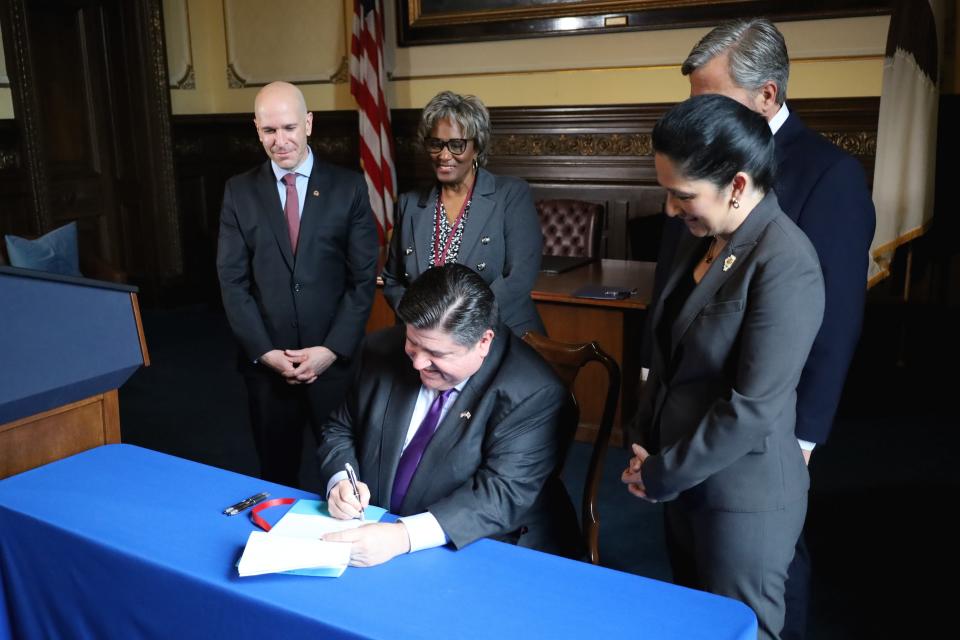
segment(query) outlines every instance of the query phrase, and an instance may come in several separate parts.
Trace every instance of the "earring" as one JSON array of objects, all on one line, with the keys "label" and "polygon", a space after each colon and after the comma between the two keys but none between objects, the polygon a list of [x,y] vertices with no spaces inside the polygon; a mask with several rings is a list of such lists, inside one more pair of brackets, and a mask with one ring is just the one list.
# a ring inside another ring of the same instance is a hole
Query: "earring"
[{"label": "earring", "polygon": [[476,157],[473,160],[473,168],[475,173],[478,172],[479,167],[478,160]]},{"label": "earring", "polygon": [[731,204],[733,208],[737,209],[740,207],[740,203],[738,199],[737,198],[733,198]]}]

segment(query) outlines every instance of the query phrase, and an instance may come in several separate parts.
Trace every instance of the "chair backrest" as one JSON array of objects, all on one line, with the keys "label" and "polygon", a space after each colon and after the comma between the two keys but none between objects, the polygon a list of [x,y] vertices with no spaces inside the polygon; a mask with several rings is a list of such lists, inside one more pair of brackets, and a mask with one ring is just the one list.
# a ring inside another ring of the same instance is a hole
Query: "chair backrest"
[{"label": "chair backrest", "polygon": [[627,235],[629,251],[630,260],[657,262],[663,230],[667,217],[663,212],[655,215],[648,215],[632,218],[627,221]]},{"label": "chair backrest", "polygon": [[599,252],[600,230],[604,208],[603,204],[570,199],[546,199],[535,201],[544,240],[542,254],[549,255],[586,257],[596,257]]},{"label": "chair backrest", "polygon": [[616,361],[601,349],[597,342],[574,344],[559,342],[537,333],[529,332],[522,338],[539,353],[551,366],[570,391],[573,401],[572,418],[570,409],[565,410],[562,420],[564,428],[569,432],[569,439],[564,450],[564,455],[575,437],[579,414],[573,389],[576,378],[581,368],[590,362],[598,362],[606,369],[608,377],[608,387],[600,424],[594,442],[583,491],[581,527],[591,563],[599,565],[599,531],[600,523],[597,502],[605,455],[609,444],[620,386],[620,370]]}]

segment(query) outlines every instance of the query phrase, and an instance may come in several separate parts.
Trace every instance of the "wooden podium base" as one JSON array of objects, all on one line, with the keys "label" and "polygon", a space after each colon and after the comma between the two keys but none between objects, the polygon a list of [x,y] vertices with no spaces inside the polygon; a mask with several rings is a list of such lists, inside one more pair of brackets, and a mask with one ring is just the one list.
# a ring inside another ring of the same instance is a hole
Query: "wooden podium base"
[{"label": "wooden podium base", "polygon": [[105,444],[120,443],[120,428],[118,394],[115,389],[50,410],[0,425],[0,478],[4,478],[70,455]]}]

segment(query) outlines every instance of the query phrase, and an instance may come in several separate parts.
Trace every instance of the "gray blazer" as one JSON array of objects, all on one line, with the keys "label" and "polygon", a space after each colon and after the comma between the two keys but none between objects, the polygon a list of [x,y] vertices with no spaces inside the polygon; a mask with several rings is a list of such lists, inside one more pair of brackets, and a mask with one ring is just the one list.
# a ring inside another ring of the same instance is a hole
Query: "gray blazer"
[{"label": "gray blazer", "polygon": [[555,471],[566,445],[557,416],[569,394],[549,366],[531,348],[504,327],[499,327],[486,359],[454,401],[425,450],[401,506],[388,504],[408,425],[422,384],[404,351],[405,329],[398,325],[367,335],[363,344],[357,377],[340,409],[332,413],[324,427],[318,449],[323,487],[349,461],[370,489],[372,502],[402,516],[430,511],[458,549],[482,537],[492,537],[545,551],[576,557],[581,548],[574,509]]},{"label": "gray blazer", "polygon": [[[543,325],[530,294],[540,268],[543,239],[538,217],[528,184],[520,179],[495,175],[481,168],[477,175],[470,212],[464,230],[457,262],[477,271],[492,289],[499,305],[501,321],[519,336],[529,330],[544,332]],[[388,259],[383,272],[384,294],[391,307],[395,309],[408,285],[429,268],[437,189],[436,184],[428,191],[402,193],[398,203],[393,234]]]},{"label": "gray blazer", "polygon": [[[657,339],[653,343],[650,378],[645,386],[638,423],[644,440],[659,444],[659,451],[646,460],[641,473],[649,497],[669,501],[682,495],[709,508],[733,511],[765,511],[779,508],[804,496],[810,481],[794,431],[796,416],[796,390],[800,375],[824,314],[824,286],[817,256],[805,234],[780,210],[775,194],[769,193],[748,216],[684,303],[672,327],[669,353],[664,353]],[[664,300],[684,277],[689,277],[703,243],[689,234],[684,234],[661,298],[652,309],[652,327],[658,326]]]}]

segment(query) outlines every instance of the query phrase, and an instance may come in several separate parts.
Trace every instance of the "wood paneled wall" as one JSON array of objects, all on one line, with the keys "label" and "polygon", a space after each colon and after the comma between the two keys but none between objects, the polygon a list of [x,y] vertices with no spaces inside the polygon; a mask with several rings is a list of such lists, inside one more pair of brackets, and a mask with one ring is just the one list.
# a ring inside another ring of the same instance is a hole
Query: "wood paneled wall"
[{"label": "wood paneled wall", "polygon": [[20,137],[16,122],[12,120],[0,120],[0,204],[0,233],[27,236],[36,234],[36,222],[31,216],[29,182],[23,166],[23,160],[20,150]]},{"label": "wood paneled wall", "polygon": [[[628,106],[521,108],[491,108],[492,140],[488,168],[495,173],[526,178],[538,198],[569,197],[604,203],[607,211],[601,249],[604,258],[654,259],[659,238],[658,224],[664,195],[656,183],[649,132],[670,104]],[[218,295],[215,271],[216,240],[220,207],[225,180],[265,160],[249,113],[211,116],[174,116],[173,121],[174,156],[188,296],[216,300]],[[872,177],[876,143],[879,99],[875,98],[793,100],[789,106],[812,127],[858,158]],[[315,112],[311,145],[320,158],[352,169],[358,166],[357,116],[355,111]],[[432,180],[432,172],[415,140],[419,110],[395,110],[394,131],[397,141],[398,184],[402,192]]]}]

